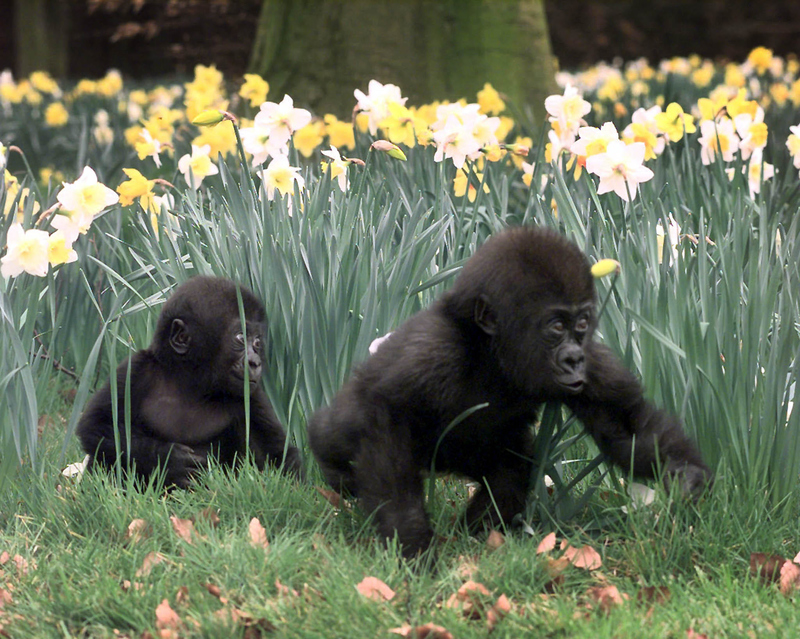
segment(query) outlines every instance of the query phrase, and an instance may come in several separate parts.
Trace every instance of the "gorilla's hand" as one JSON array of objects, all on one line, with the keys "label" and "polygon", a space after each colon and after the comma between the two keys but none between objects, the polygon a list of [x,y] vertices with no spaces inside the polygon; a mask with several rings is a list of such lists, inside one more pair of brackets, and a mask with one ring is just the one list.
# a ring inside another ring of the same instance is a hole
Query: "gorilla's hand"
[{"label": "gorilla's hand", "polygon": [[179,443],[171,444],[168,468],[165,480],[166,485],[174,485],[183,489],[188,488],[193,477],[208,464],[208,459],[206,453],[196,451],[190,447]]},{"label": "gorilla's hand", "polygon": [[668,491],[672,482],[677,482],[680,490],[683,495],[696,500],[707,490],[713,485],[713,476],[707,467],[690,463],[678,464],[669,463],[664,476],[664,482]]}]

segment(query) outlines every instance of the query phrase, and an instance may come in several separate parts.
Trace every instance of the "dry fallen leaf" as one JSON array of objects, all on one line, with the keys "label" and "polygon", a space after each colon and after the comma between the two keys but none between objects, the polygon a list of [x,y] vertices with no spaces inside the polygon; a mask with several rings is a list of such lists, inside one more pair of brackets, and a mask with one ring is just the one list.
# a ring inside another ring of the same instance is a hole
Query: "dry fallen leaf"
[{"label": "dry fallen leaf", "polygon": [[156,627],[159,631],[160,636],[164,639],[169,639],[180,636],[176,633],[180,628],[182,624],[180,618],[177,614],[171,607],[167,599],[164,599],[157,607],[155,612],[156,616]]},{"label": "dry fallen leaf", "polygon": [[219,510],[213,506],[209,506],[199,512],[195,518],[195,522],[205,521],[210,527],[215,528],[219,525],[220,521],[218,514]]},{"label": "dry fallen leaf", "polygon": [[193,541],[193,535],[195,534],[193,522],[189,519],[181,519],[171,515],[170,519],[173,529],[178,536],[186,542],[191,544]]},{"label": "dry fallen leaf", "polygon": [[769,584],[777,582],[780,577],[780,571],[786,559],[776,555],[770,555],[763,553],[751,553],[750,562],[750,570],[751,576],[757,577],[765,584]]},{"label": "dry fallen leaf", "polygon": [[1,587],[0,588],[0,609],[2,609],[8,604],[12,603],[12,596],[10,592]]},{"label": "dry fallen leaf", "polygon": [[783,594],[788,595],[792,594],[795,590],[800,589],[800,566],[792,562],[786,561],[781,568],[780,573],[780,590]]},{"label": "dry fallen leaf", "polygon": [[188,603],[189,599],[189,592],[187,586],[181,586],[178,590],[175,598],[176,604],[180,604],[183,605]]},{"label": "dry fallen leaf", "polygon": [[7,551],[3,551],[0,555],[0,565],[4,565],[10,560],[10,556],[8,552]]},{"label": "dry fallen leaf", "polygon": [[671,592],[667,586],[662,586],[658,587],[654,586],[649,586],[641,588],[637,595],[637,601],[643,603],[647,603],[662,604],[669,600],[671,596]]},{"label": "dry fallen leaf", "polygon": [[500,620],[508,614],[512,609],[512,604],[505,594],[501,594],[497,600],[489,610],[487,610],[486,617],[488,630],[491,632]]},{"label": "dry fallen leaf", "polygon": [[153,567],[154,566],[164,561],[164,556],[154,550],[145,556],[143,563],[140,569],[135,572],[135,577],[140,577],[149,575]]},{"label": "dry fallen leaf", "polygon": [[487,538],[486,545],[489,551],[496,550],[502,546],[505,542],[505,539],[502,533],[494,529],[490,531],[490,532]]},{"label": "dry fallen leaf", "polygon": [[623,604],[628,597],[627,595],[621,595],[615,585],[600,586],[589,588],[586,593],[588,597],[599,605],[600,610],[607,613],[614,607]]},{"label": "dry fallen leaf", "polygon": [[688,630],[687,631],[687,639],[708,639],[708,636],[705,634],[698,633],[693,630],[694,629],[690,629]]},{"label": "dry fallen leaf", "polygon": [[794,557],[793,562],[799,564],[800,564],[800,553],[798,553],[797,556]]},{"label": "dry fallen leaf", "polygon": [[460,578],[467,580],[472,579],[478,571],[478,567],[474,558],[465,557],[464,555],[458,556],[459,564],[455,571]]},{"label": "dry fallen leaf", "polygon": [[490,591],[483,584],[470,580],[460,586],[457,592],[452,595],[445,604],[445,607],[458,610],[467,618],[478,619],[484,616],[487,600],[491,595]]},{"label": "dry fallen leaf", "polygon": [[253,517],[249,524],[249,532],[251,545],[267,549],[269,548],[269,543],[265,529],[260,522],[258,518]]},{"label": "dry fallen leaf", "polygon": [[378,578],[368,576],[363,579],[356,587],[359,593],[370,599],[377,601],[390,601],[396,594],[390,587]]},{"label": "dry fallen leaf", "polygon": [[578,568],[583,568],[589,571],[599,569],[602,565],[602,560],[599,554],[590,546],[584,546],[580,548],[568,547],[564,555],[572,564]]},{"label": "dry fallen leaf", "polygon": [[144,584],[137,582],[132,582],[128,580],[123,580],[121,586],[124,593],[132,589],[136,591],[140,590],[144,588]]},{"label": "dry fallen leaf", "polygon": [[298,591],[282,584],[278,578],[276,578],[275,583],[277,590],[279,595],[286,596],[290,596],[298,597],[299,595]]},{"label": "dry fallen leaf", "polygon": [[453,635],[444,628],[430,622],[423,625],[413,627],[408,624],[403,624],[403,626],[389,630],[389,632],[405,638],[424,639],[453,639]]},{"label": "dry fallen leaf", "polygon": [[554,532],[551,532],[543,538],[537,547],[536,554],[541,554],[546,553],[551,551],[555,548],[556,542],[556,536]]},{"label": "dry fallen leaf", "polygon": [[342,504],[342,499],[341,495],[337,492],[327,488],[323,488],[315,485],[315,490],[331,504],[335,509],[340,509]]},{"label": "dry fallen leaf", "polygon": [[133,519],[127,529],[124,538],[132,543],[138,543],[150,536],[150,532],[151,532],[149,524],[143,519]]}]

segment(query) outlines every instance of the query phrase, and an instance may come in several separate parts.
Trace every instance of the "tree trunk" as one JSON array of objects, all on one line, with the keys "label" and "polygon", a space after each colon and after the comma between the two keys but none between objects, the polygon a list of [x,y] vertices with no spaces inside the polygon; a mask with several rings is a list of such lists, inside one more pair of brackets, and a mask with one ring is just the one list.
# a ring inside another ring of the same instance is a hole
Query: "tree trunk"
[{"label": "tree trunk", "polygon": [[61,0],[14,0],[14,31],[16,70],[19,77],[25,76],[36,70],[48,71],[56,77],[64,77],[68,70],[68,3]]},{"label": "tree trunk", "polygon": [[270,99],[280,100],[285,93],[319,113],[330,112],[346,118],[354,105],[353,89],[365,90],[370,79],[398,85],[412,104],[465,97],[471,101],[487,81],[519,107],[530,106],[535,114],[542,116],[544,98],[555,90],[554,70],[543,0],[264,0],[249,69],[262,75],[271,84]]}]

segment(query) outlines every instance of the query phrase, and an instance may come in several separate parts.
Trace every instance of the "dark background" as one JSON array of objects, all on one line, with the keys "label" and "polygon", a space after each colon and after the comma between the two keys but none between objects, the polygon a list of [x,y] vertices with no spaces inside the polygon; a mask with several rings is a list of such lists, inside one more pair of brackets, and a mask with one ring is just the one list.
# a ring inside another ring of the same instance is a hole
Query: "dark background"
[{"label": "dark background", "polygon": [[[627,60],[643,56],[654,62],[667,57],[696,53],[709,58],[742,61],[751,49],[761,44],[784,56],[800,50],[800,0],[751,1],[747,0],[545,0],[553,50],[562,68],[574,68],[617,57]],[[131,78],[189,73],[196,63],[214,64],[229,77],[236,78],[246,71],[262,0],[103,0],[63,0],[68,5],[69,77],[100,77],[109,68],[116,68]],[[14,68],[12,1],[4,0],[0,2],[0,68]]]}]

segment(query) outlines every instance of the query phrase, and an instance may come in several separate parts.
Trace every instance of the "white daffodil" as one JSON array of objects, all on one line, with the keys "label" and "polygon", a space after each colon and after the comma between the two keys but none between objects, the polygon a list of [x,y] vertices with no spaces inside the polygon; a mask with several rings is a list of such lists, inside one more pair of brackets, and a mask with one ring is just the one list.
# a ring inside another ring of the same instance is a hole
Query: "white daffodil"
[{"label": "white daffodil", "polygon": [[198,188],[205,177],[217,174],[219,170],[209,157],[210,151],[210,145],[207,144],[202,146],[192,145],[192,153],[184,155],[179,159],[178,164],[179,171],[182,173],[187,183],[194,191]]},{"label": "white daffodil", "polygon": [[619,140],[612,140],[608,145],[606,152],[588,157],[586,161],[586,170],[601,177],[597,192],[600,194],[613,191],[621,198],[626,201],[635,197],[639,184],[649,180],[654,176],[653,171],[643,165],[645,150],[645,145],[640,142],[626,144]]},{"label": "white daffodil", "polygon": [[343,160],[336,146],[331,146],[330,150],[322,150],[321,153],[330,159],[330,163],[322,162],[322,170],[325,171],[329,166],[331,173],[331,179],[336,180],[339,187],[342,192],[346,191],[348,187],[348,181],[347,168],[349,161]]},{"label": "white daffodil", "polygon": [[64,211],[82,218],[89,217],[90,221],[105,208],[118,202],[119,198],[118,194],[98,181],[95,172],[87,165],[80,176],[74,183],[63,183],[63,189],[58,193],[57,198]]},{"label": "white daffodil", "polygon": [[254,117],[254,126],[266,129],[269,133],[270,142],[273,147],[280,146],[288,143],[293,133],[309,124],[312,118],[311,113],[305,109],[295,108],[291,96],[285,95],[281,103],[265,102],[261,105],[259,113]]},{"label": "white daffodil", "polygon": [[10,226],[7,233],[7,254],[0,259],[0,273],[6,278],[15,277],[25,272],[35,276],[43,277],[47,274],[49,266],[48,254],[49,246],[49,234],[45,231],[36,229],[24,230],[21,224],[15,223]]},{"label": "white daffodil", "polygon": [[304,187],[304,180],[299,174],[300,168],[290,166],[288,158],[284,156],[278,156],[272,160],[268,166],[258,174],[261,176],[268,200],[274,200],[276,191],[283,196],[292,197],[295,181],[301,191]]}]

